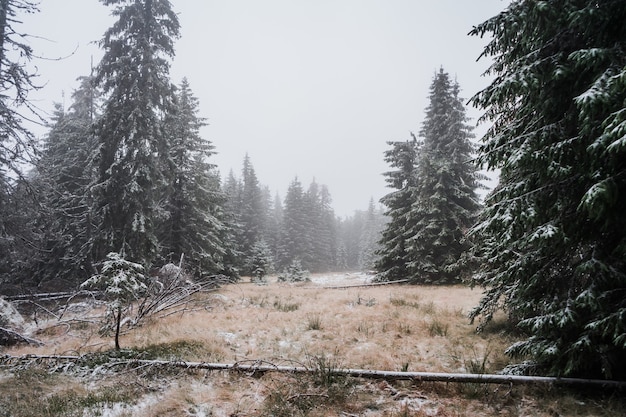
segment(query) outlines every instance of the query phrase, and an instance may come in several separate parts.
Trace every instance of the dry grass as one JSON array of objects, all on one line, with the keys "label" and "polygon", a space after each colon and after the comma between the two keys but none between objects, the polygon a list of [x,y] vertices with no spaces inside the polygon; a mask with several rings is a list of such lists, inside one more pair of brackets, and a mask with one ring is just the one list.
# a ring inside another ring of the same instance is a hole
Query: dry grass
[{"label": "dry grass", "polygon": [[[178,415],[271,416],[287,415],[328,416],[406,416],[521,415],[552,416],[557,415],[608,416],[622,404],[615,399],[581,405],[581,395],[540,392],[534,389],[491,386],[395,383],[360,381],[333,381],[324,371],[329,367],[378,369],[399,371],[468,372],[494,372],[508,364],[502,350],[514,340],[502,332],[477,335],[467,319],[467,313],[478,301],[480,293],[461,286],[449,287],[390,286],[328,290],[309,283],[295,285],[274,283],[264,286],[244,283],[225,287],[218,292],[206,295],[206,309],[166,317],[126,332],[121,339],[121,346],[145,352],[148,357],[211,362],[230,362],[261,360],[277,364],[302,364],[320,371],[315,378],[268,374],[252,377],[215,372],[131,371],[124,376],[130,395],[118,398],[117,403],[129,403],[114,413],[111,404],[117,402],[106,397],[106,386],[118,384],[119,374],[99,375],[86,392],[80,376],[54,376],[54,381],[29,384],[45,396],[55,395],[53,387],[62,385],[77,398],[91,398],[93,404],[110,409],[110,415],[123,416]],[[60,326],[51,322],[37,334],[47,344],[39,348],[23,347],[5,351],[11,355],[34,354],[70,354],[107,351],[113,347],[112,339],[99,337],[96,324],[81,322]],[[0,390],[14,393],[12,402],[30,387],[14,383],[19,376],[0,373]],[[88,400],[71,403],[87,407]]]}]

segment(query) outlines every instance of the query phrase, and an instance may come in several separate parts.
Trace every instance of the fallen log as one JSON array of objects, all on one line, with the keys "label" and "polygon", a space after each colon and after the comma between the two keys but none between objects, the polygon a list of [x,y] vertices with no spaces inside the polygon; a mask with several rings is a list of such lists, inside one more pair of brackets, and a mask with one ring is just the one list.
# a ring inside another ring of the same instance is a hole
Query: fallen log
[{"label": "fallen log", "polygon": [[[626,381],[534,376],[505,375],[497,374],[474,374],[423,372],[408,372],[358,369],[324,369],[324,373],[360,378],[394,381],[403,380],[419,382],[435,382],[522,385],[540,384],[562,386],[592,387],[622,390],[626,389]],[[276,372],[298,374],[313,374],[321,372],[316,367],[268,365],[266,361],[255,361],[251,363],[215,363],[134,359],[122,360],[111,358],[114,362],[109,363],[109,367],[118,366],[136,366],[140,367],[151,366],[173,367],[194,370],[209,370],[241,372],[252,374],[259,373]],[[22,363],[32,361],[57,361],[76,362],[84,360],[89,356],[26,355],[22,356],[6,356],[0,356],[0,365],[6,366],[12,363]]]},{"label": "fallen log", "polygon": [[353,288],[372,287],[390,285],[402,283],[405,283],[409,281],[407,278],[402,280],[390,281],[382,282],[368,283],[358,284],[344,285],[334,286],[312,287],[302,287],[308,289],[348,289]]}]

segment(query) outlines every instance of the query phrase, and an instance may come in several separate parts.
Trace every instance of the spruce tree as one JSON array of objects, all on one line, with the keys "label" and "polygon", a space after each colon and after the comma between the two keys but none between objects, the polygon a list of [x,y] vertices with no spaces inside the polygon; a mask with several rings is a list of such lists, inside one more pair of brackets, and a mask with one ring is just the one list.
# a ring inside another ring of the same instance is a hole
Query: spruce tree
[{"label": "spruce tree", "polygon": [[408,217],[406,233],[408,237],[405,248],[409,259],[407,266],[409,276],[412,282],[441,284],[459,282],[466,272],[459,269],[459,261],[469,246],[466,242],[464,235],[474,222],[480,206],[478,198],[475,192],[480,178],[472,161],[473,146],[470,140],[473,138],[472,129],[468,124],[464,105],[459,95],[459,84],[451,81],[448,74],[442,68],[434,76],[430,89],[429,104],[420,134],[423,140],[416,164],[414,197]]},{"label": "spruce tree", "polygon": [[31,233],[22,227],[20,217],[22,213],[14,211],[19,203],[14,200],[17,183],[24,185],[22,167],[31,162],[36,152],[36,140],[25,124],[26,119],[38,118],[37,114],[28,99],[29,93],[38,87],[35,83],[35,75],[29,69],[28,65],[34,56],[33,51],[26,41],[27,36],[19,27],[19,16],[37,12],[37,2],[22,0],[0,0],[0,281],[4,274],[12,274],[20,254],[27,248],[21,247],[21,242],[28,242],[26,234]]},{"label": "spruce tree", "polygon": [[471,100],[486,111],[484,118],[493,123],[480,148],[480,159],[487,167],[501,169],[500,183],[486,201],[486,208],[472,234],[478,243],[475,253],[483,258],[483,267],[472,283],[485,287],[483,299],[470,316],[481,317],[481,328],[503,307],[510,318],[528,337],[507,350],[510,355],[527,361],[511,370],[573,376],[626,379],[626,218],[624,214],[626,206],[626,88],[626,1],[539,1],[520,0],[512,2],[506,10],[476,27],[472,34],[492,37],[482,54],[494,60],[488,71],[495,80]]},{"label": "spruce tree", "polygon": [[97,141],[93,133],[93,124],[98,115],[98,106],[99,94],[93,83],[93,77],[79,77],[80,86],[72,94],[73,101],[67,113],[58,105],[39,161],[33,183],[38,187],[39,196],[45,202],[37,216],[43,239],[39,242],[41,252],[39,264],[33,266],[33,273],[37,275],[39,280],[62,279],[66,281],[65,285],[75,286],[96,272],[93,268],[92,252],[94,243],[94,232],[99,220],[93,213],[92,194],[91,189],[96,178]]},{"label": "spruce tree", "polygon": [[379,242],[381,233],[385,223],[385,219],[381,212],[377,209],[373,197],[369,202],[367,211],[365,212],[364,219],[357,242],[358,248],[358,269],[362,271],[370,271],[375,267],[376,257],[376,252],[380,249]]},{"label": "spruce tree", "polygon": [[[263,198],[263,194],[255,171],[249,156],[246,154],[244,159],[242,173],[241,204],[239,210],[239,221],[241,225],[241,231],[239,243],[239,248],[245,260],[254,255],[253,247],[262,239],[266,220],[266,213]],[[249,269],[246,273],[253,273]]]},{"label": "spruce tree", "polygon": [[164,187],[164,179],[160,168],[169,148],[163,129],[163,119],[169,108],[173,88],[169,79],[170,60],[174,55],[173,40],[179,36],[179,21],[168,0],[101,0],[105,5],[114,6],[113,15],[118,19],[105,33],[101,43],[105,53],[97,69],[96,80],[108,97],[101,118],[97,124],[97,133],[100,143],[99,170],[99,183],[97,187],[97,207],[103,219],[99,235],[101,239],[97,257],[102,258],[110,251],[120,252],[126,259],[149,266],[158,252],[156,228],[160,213],[159,201]]},{"label": "spruce tree", "polygon": [[300,257],[305,267],[311,271],[316,272],[326,272],[333,269],[336,263],[335,259],[336,243],[335,216],[331,206],[332,200],[328,188],[324,185],[319,185],[314,179],[304,195],[304,206],[305,214],[304,218],[307,238],[306,241],[307,245],[305,251]]},{"label": "spruce tree", "polygon": [[415,198],[416,188],[416,180],[415,173],[419,144],[415,135],[412,140],[401,142],[387,142],[392,148],[385,152],[385,160],[394,170],[385,173],[387,186],[395,190],[383,197],[381,201],[387,208],[384,214],[390,218],[382,233],[380,241],[381,249],[377,252],[378,258],[375,264],[375,268],[378,274],[376,280],[389,281],[409,278],[409,263],[414,260],[408,250],[407,242],[410,237],[408,227],[411,222],[411,208]]},{"label": "spruce tree", "polygon": [[307,257],[309,242],[307,237],[306,214],[304,197],[304,193],[301,182],[296,177],[290,184],[288,188],[284,203],[282,228],[279,251],[277,260],[279,269],[288,267],[293,261],[297,259],[301,261],[303,256]]},{"label": "spruce tree", "polygon": [[183,257],[187,268],[196,276],[220,273],[224,270],[223,258],[227,250],[228,243],[221,240],[226,228],[222,207],[225,202],[225,196],[221,193],[219,176],[214,165],[209,162],[214,148],[210,141],[203,139],[200,133],[201,127],[206,125],[205,120],[198,116],[198,101],[192,92],[187,79],[183,79],[175,96],[174,106],[165,119],[165,130],[170,146],[167,163],[164,169],[168,185],[165,190],[167,203],[165,207],[167,214],[165,219],[160,225],[159,241],[164,259],[176,263]]},{"label": "spruce tree", "polygon": [[269,212],[266,224],[265,240],[269,248],[274,260],[276,260],[278,256],[280,244],[281,232],[283,225],[283,208],[282,201],[279,194],[277,193],[274,198],[271,206]]}]

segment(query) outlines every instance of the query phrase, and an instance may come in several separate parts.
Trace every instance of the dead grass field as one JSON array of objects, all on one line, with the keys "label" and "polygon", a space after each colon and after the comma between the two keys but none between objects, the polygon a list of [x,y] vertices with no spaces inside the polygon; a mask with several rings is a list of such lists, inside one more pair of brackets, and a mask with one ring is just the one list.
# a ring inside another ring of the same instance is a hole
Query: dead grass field
[{"label": "dead grass field", "polygon": [[[277,365],[302,365],[320,370],[319,378],[277,374],[247,375],[210,371],[135,369],[118,372],[99,372],[84,370],[61,374],[35,368],[12,374],[0,370],[0,391],[11,410],[40,408],[38,415],[164,416],[419,416],[523,415],[536,416],[618,416],[624,401],[616,397],[601,397],[546,388],[419,383],[333,379],[323,371],[332,368],[353,368],[406,371],[490,373],[502,369],[509,361],[502,351],[515,340],[512,336],[494,329],[477,335],[466,314],[479,300],[481,292],[461,286],[447,287],[424,287],[401,285],[339,289],[325,289],[332,281],[314,279],[314,283],[257,285],[246,283],[226,286],[218,291],[202,295],[206,300],[205,309],[167,316],[126,332],[121,339],[122,347],[145,353],[146,357],[175,360],[233,363],[258,360]],[[75,323],[61,326],[53,322],[41,323],[35,336],[47,344],[39,348],[23,347],[4,351],[10,355],[39,354],[81,354],[110,351],[114,340],[98,336],[96,324]],[[60,403],[60,408],[50,415],[45,408],[52,398]]]}]

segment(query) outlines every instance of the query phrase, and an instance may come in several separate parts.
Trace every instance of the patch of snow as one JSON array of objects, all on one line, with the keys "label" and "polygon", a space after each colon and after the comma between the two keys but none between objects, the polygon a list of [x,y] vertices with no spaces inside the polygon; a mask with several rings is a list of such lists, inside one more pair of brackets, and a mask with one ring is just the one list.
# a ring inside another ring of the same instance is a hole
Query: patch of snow
[{"label": "patch of snow", "polygon": [[13,330],[16,329],[22,329],[25,323],[24,319],[11,303],[7,301],[0,297],[0,327],[7,327]]},{"label": "patch of snow", "polygon": [[229,301],[229,298],[226,296],[222,294],[212,294],[211,297],[213,299],[218,300],[225,303]]},{"label": "patch of snow", "polygon": [[368,283],[373,279],[374,275],[366,272],[352,272],[350,273],[340,273],[312,274],[310,278],[312,283],[320,285],[330,286],[335,285],[356,285]]},{"label": "patch of snow", "polygon": [[118,403],[108,404],[102,407],[92,407],[83,411],[83,417],[122,417],[130,415],[144,415],[144,412],[149,412],[149,409],[160,401],[159,395],[148,395],[136,404],[133,405],[125,403]]},{"label": "patch of snow", "polygon": [[227,332],[218,332],[217,335],[223,338],[226,342],[226,343],[230,345],[237,337],[237,335],[233,333]]}]

